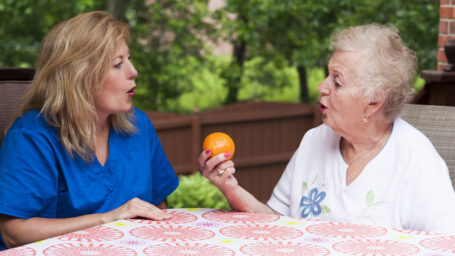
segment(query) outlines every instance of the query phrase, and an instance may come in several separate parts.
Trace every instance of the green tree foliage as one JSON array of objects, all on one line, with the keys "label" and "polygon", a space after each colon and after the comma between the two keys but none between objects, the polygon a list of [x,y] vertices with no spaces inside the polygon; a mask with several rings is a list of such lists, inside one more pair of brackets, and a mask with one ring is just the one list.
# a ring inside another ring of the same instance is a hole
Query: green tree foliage
[{"label": "green tree foliage", "polygon": [[127,7],[126,18],[130,21],[132,32],[131,50],[134,63],[138,69],[139,75],[137,79],[138,87],[138,94],[135,101],[146,109],[161,110],[172,110],[169,103],[185,92],[192,90],[193,86],[192,76],[199,71],[205,65],[203,55],[207,54],[204,41],[217,35],[218,31],[214,28],[214,24],[208,19],[211,15],[207,7],[209,0],[159,0],[153,1],[137,0]]},{"label": "green tree foliage", "polygon": [[104,2],[92,0],[72,0],[68,1],[50,0],[42,0],[38,1],[32,0],[1,0],[0,5],[0,43],[0,66],[21,67],[33,67],[36,61],[39,47],[42,40],[52,27],[61,21],[80,13],[97,9],[105,9]]},{"label": "green tree foliage", "polygon": [[[34,67],[39,45],[46,33],[57,23],[82,12],[97,10],[115,9],[116,15],[124,18],[131,25],[132,37],[130,51],[139,74],[137,80],[138,88],[135,103],[144,109],[159,110],[179,110],[179,105],[175,103],[179,96],[201,86],[195,78],[208,71],[217,76],[226,89],[225,103],[238,102],[240,89],[251,83],[267,88],[283,88],[289,86],[291,78],[295,82],[295,76],[289,76],[287,70],[292,66],[296,71],[301,88],[300,97],[303,102],[308,99],[306,73],[315,68],[325,68],[330,54],[329,37],[333,32],[349,26],[375,22],[394,25],[399,29],[404,41],[418,53],[420,69],[434,69],[436,64],[439,1],[435,0],[286,0],[226,0],[226,6],[212,13],[207,8],[208,0],[105,0],[71,0],[67,1],[49,0],[0,0],[0,66]],[[227,63],[217,63],[216,58],[205,57],[210,54],[206,45],[207,40],[218,38],[233,41],[234,53]],[[255,99],[267,99],[270,95],[254,94]],[[124,6],[123,14],[115,6]],[[255,71],[245,72],[246,65]]]},{"label": "green tree foliage", "polygon": [[[320,67],[325,68],[330,55],[329,38],[332,33],[348,26],[372,23],[391,24],[397,27],[400,31],[404,41],[417,52],[420,61],[419,68],[435,68],[435,57],[437,46],[439,0],[431,0],[410,1],[404,0],[298,0],[254,0],[250,1],[236,0],[226,0],[227,7],[223,10],[237,14],[236,19],[230,20],[224,19],[225,28],[234,40],[235,49],[234,58],[226,73],[227,87],[229,91],[227,102],[234,102],[238,89],[241,85],[244,66],[245,62],[259,56],[263,58],[264,66],[268,62],[274,62],[276,67],[289,66],[294,66],[298,71],[301,90],[301,101],[308,101],[306,69]],[[283,85],[278,80],[267,80],[268,73],[258,68],[257,73],[258,80],[264,81],[264,86],[272,86]]]}]

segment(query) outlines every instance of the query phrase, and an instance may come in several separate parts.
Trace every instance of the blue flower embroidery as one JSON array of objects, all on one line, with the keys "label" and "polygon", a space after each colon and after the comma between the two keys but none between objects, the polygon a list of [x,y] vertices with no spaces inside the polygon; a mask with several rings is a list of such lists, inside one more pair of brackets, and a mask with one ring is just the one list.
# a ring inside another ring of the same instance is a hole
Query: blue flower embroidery
[{"label": "blue flower embroidery", "polygon": [[301,200],[300,205],[303,209],[301,213],[301,217],[305,218],[309,216],[311,213],[314,217],[320,214],[322,210],[320,204],[321,201],[325,198],[326,194],[327,193],[323,192],[318,193],[318,189],[317,188],[313,188],[309,193],[309,197],[303,196]]}]

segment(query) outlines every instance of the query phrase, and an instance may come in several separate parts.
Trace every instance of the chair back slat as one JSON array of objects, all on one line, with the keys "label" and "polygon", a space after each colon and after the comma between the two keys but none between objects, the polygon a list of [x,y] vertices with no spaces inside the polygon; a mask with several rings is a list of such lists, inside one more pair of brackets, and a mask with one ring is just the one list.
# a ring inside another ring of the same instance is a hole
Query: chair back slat
[{"label": "chair back slat", "polygon": [[30,81],[0,81],[0,146],[5,133],[6,128],[12,120],[15,111],[18,104],[20,100],[24,94],[29,88],[31,83]]}]

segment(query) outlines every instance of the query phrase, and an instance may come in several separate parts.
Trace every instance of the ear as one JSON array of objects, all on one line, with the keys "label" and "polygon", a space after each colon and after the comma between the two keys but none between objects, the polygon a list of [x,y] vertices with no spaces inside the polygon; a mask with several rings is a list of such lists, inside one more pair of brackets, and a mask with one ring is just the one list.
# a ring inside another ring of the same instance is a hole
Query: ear
[{"label": "ear", "polygon": [[366,106],[364,112],[366,117],[369,117],[375,114],[380,110],[383,105],[385,101],[385,92],[382,90],[378,90],[380,91],[377,91]]}]

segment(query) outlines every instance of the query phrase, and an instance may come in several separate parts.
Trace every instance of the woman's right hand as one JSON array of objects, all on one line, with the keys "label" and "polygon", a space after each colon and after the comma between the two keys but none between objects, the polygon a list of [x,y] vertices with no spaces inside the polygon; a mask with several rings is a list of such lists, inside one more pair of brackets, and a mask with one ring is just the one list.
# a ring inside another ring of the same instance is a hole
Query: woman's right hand
[{"label": "woman's right hand", "polygon": [[154,205],[142,200],[138,198],[133,198],[121,206],[109,212],[105,213],[105,216],[103,216],[103,222],[107,223],[110,222],[125,219],[133,218],[138,217],[142,217],[147,218],[153,220],[162,220],[171,218],[171,215],[165,212],[161,209]]},{"label": "woman's right hand", "polygon": [[199,160],[199,166],[201,173],[221,190],[225,195],[227,191],[231,191],[239,185],[236,179],[233,175],[235,173],[234,162],[226,159],[229,157],[229,153],[223,154],[219,154],[209,159],[210,154],[210,150],[206,150],[200,153]]}]

